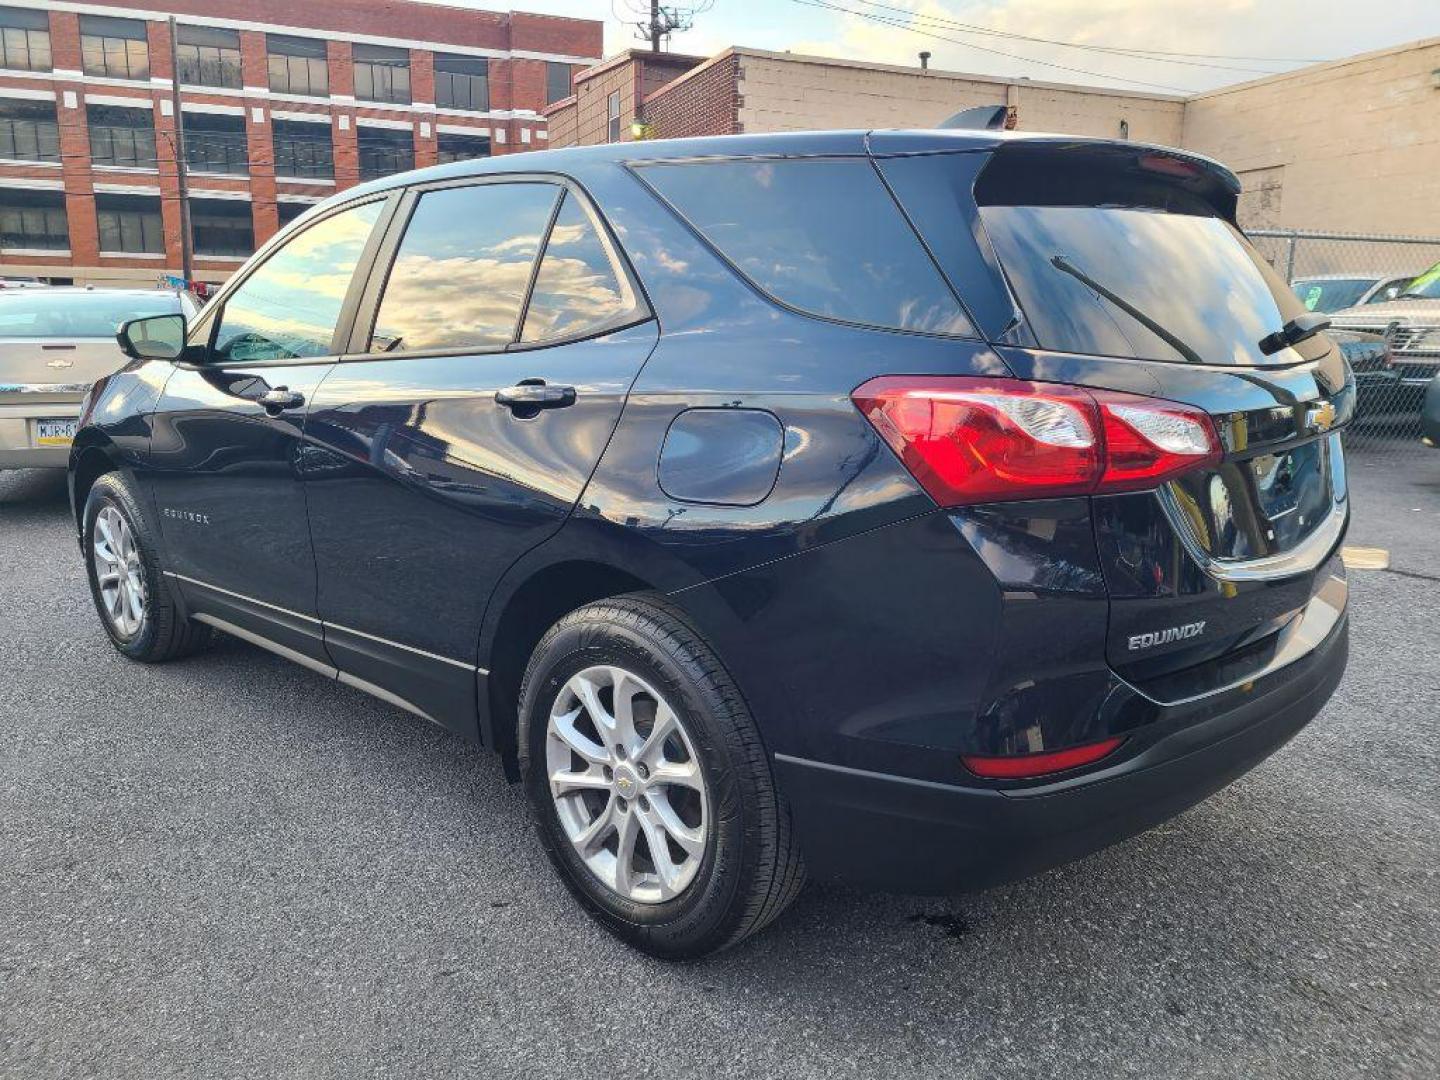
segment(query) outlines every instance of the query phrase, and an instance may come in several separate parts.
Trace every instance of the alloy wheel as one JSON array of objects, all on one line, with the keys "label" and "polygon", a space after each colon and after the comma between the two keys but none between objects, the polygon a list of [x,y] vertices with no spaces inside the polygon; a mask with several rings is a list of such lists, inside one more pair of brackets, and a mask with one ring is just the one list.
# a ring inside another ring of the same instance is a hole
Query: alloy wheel
[{"label": "alloy wheel", "polygon": [[692,743],[675,710],[645,680],[618,666],[604,665],[587,668],[570,677],[558,694],[547,724],[546,759],[549,788],[562,828],[583,863],[607,888],[636,903],[656,904],[676,898],[694,881],[709,841],[708,792]]},{"label": "alloy wheel", "polygon": [[146,609],[146,592],[140,553],[128,521],[114,506],[107,505],[101,509],[95,520],[92,539],[91,557],[97,585],[106,617],[116,635],[126,641],[133,640],[143,628]]}]

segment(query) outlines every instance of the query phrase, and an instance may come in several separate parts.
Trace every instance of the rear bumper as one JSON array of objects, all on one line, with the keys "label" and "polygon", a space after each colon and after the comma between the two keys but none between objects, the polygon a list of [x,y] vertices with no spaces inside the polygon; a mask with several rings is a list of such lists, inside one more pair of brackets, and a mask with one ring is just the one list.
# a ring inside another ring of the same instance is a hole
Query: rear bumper
[{"label": "rear bumper", "polygon": [[1024,789],[969,788],[837,766],[776,754],[776,777],[790,801],[809,867],[815,873],[890,892],[938,894],[966,891],[1037,873],[1137,834],[1193,806],[1270,756],[1316,715],[1341,680],[1348,655],[1348,619],[1342,616],[1312,652],[1260,681],[1168,708],[1167,715],[1131,736],[1115,764],[1069,780]]},{"label": "rear bumper", "polygon": [[41,445],[38,441],[36,422],[41,419],[77,419],[79,414],[79,402],[71,403],[52,403],[26,407],[23,411],[15,408],[0,408],[0,469],[41,468],[66,468],[70,454],[70,445]]},{"label": "rear bumper", "polygon": [[73,401],[45,401],[20,404],[0,403],[0,469],[37,468],[66,468],[70,453],[70,446],[42,446],[37,443],[36,421],[40,419],[78,419],[82,400],[77,396]]}]

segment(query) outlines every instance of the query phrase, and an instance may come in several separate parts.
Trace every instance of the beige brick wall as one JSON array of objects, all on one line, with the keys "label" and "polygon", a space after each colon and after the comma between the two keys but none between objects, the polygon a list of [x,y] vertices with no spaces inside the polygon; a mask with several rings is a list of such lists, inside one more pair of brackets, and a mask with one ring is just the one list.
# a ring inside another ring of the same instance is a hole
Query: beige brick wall
[{"label": "beige brick wall", "polygon": [[631,62],[623,62],[593,78],[577,80],[577,108],[576,141],[582,145],[607,143],[607,101],[610,94],[617,91],[620,95],[620,141],[630,141],[630,124],[636,114],[636,94],[637,66]]},{"label": "beige brick wall", "polygon": [[1352,58],[1277,77],[1197,96],[1186,105],[1183,145],[1220,160],[1245,176],[1273,180],[1276,169],[1284,169],[1279,192],[1269,192],[1269,202],[1278,202],[1277,224],[1286,227],[1440,235],[1440,75],[1440,38]]},{"label": "beige brick wall", "polygon": [[1070,88],[1024,80],[1014,82],[911,68],[881,66],[737,48],[741,70],[741,126],[745,133],[839,128],[932,127],[963,108],[1008,102],[1017,105],[1019,129],[1119,138],[1121,121],[1127,121],[1131,139],[1170,145],[1180,142],[1184,102],[1180,97],[1167,98],[1113,91]]}]

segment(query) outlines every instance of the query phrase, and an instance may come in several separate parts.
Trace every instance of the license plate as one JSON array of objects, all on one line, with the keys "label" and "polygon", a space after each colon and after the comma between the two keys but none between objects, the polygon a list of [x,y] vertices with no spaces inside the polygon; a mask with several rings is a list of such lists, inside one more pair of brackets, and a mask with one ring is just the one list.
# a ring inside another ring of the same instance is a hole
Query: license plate
[{"label": "license plate", "polygon": [[36,421],[36,445],[54,447],[71,445],[77,432],[77,421],[72,419],[42,419]]}]

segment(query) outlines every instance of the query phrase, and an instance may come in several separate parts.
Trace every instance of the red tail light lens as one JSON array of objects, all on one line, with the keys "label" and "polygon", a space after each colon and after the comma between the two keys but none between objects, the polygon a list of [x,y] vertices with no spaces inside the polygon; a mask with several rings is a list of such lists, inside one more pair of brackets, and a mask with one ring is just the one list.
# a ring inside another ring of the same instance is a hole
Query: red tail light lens
[{"label": "red tail light lens", "polygon": [[1023,779],[1061,772],[1091,764],[1109,755],[1124,741],[1120,736],[1099,742],[1052,752],[1042,752],[1020,755],[996,757],[980,756],[962,756],[961,760],[965,767],[977,776],[994,779]]},{"label": "red tail light lens", "polygon": [[1000,378],[883,376],[865,383],[852,394],[853,401],[930,495],[943,506],[1152,488],[1183,471],[1220,461],[1221,450],[1213,422],[1207,414],[1190,406],[1135,395]]}]

